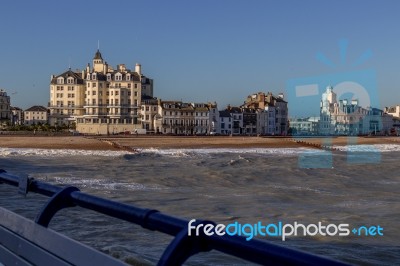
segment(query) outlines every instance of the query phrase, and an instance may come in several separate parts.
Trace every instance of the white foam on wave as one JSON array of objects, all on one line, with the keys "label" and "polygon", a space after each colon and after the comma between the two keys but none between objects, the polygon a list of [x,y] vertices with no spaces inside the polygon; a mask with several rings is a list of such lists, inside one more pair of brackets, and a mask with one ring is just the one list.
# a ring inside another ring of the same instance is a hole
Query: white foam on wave
[{"label": "white foam on wave", "polygon": [[48,157],[54,157],[77,156],[93,156],[114,157],[121,156],[130,153],[126,151],[114,151],[92,150],[85,150],[63,149],[44,149],[22,148],[0,148],[0,157],[21,156],[25,156],[29,157],[33,156]]},{"label": "white foam on wave", "polygon": [[389,152],[400,151],[400,145],[398,144],[374,144],[370,145],[351,145],[339,146],[335,146],[333,147],[341,151],[350,152]]},{"label": "white foam on wave", "polygon": [[163,155],[167,155],[177,157],[182,157],[189,156],[195,154],[205,155],[210,154],[220,154],[224,153],[243,154],[257,154],[290,155],[295,155],[300,153],[309,152],[311,153],[316,152],[322,152],[318,150],[306,148],[235,148],[237,149],[229,148],[207,148],[185,149],[159,149],[151,148],[149,149],[144,149],[139,152],[143,153],[158,154]]},{"label": "white foam on wave", "polygon": [[[150,148],[148,149],[141,149],[139,153],[146,154],[155,154],[164,156],[179,157],[189,157],[195,155],[224,154],[222,153],[241,154],[279,155],[290,155],[322,153],[327,152],[322,150],[306,148],[201,148],[189,149],[185,148],[181,149],[162,149]],[[44,157],[91,156],[113,157],[117,157],[129,154],[136,154],[135,152],[121,151],[86,150],[62,149],[44,149],[22,148],[0,148],[0,157],[23,156],[31,157],[35,156]],[[385,152],[400,151],[400,144],[375,144],[373,145],[357,145],[333,146],[338,150],[348,152]]]}]

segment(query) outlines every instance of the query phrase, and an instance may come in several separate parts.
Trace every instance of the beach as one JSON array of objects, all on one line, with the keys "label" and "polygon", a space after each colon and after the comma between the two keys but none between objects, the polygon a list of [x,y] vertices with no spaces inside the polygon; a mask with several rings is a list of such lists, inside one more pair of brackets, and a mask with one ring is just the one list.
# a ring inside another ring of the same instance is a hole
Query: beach
[{"label": "beach", "polygon": [[49,149],[70,149],[93,150],[117,150],[130,148],[135,149],[145,149],[149,148],[164,149],[184,149],[207,148],[292,148],[303,147],[320,148],[320,145],[327,146],[334,145],[332,146],[386,144],[400,144],[400,139],[397,137],[344,137],[322,138],[261,137],[241,136],[153,136],[146,135],[132,136],[53,136],[13,135],[0,135],[0,147],[5,148],[26,148]]}]

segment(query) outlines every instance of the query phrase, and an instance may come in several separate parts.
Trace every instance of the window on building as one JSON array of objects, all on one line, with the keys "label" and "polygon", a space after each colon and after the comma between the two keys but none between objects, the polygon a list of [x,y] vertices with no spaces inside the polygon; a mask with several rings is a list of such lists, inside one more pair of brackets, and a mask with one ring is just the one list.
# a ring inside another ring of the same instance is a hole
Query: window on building
[{"label": "window on building", "polygon": [[96,83],[92,83],[92,87],[95,88],[96,87]]}]

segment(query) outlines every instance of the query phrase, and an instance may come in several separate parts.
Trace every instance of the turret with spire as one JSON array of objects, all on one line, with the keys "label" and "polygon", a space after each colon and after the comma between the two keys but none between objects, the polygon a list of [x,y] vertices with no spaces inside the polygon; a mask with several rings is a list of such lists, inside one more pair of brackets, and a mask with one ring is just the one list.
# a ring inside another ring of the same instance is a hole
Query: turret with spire
[{"label": "turret with spire", "polygon": [[104,68],[103,59],[100,51],[98,48],[93,59],[93,70],[96,72],[103,72]]}]

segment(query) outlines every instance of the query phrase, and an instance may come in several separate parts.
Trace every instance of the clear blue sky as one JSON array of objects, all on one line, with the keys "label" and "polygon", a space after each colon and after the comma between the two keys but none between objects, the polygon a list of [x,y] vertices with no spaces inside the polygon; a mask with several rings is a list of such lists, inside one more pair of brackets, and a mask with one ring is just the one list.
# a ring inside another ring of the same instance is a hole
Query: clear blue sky
[{"label": "clear blue sky", "polygon": [[[286,80],[332,73],[332,69],[316,60],[316,53],[321,52],[335,62],[340,62],[338,42],[344,38],[348,40],[347,62],[353,62],[366,50],[370,49],[374,56],[357,69],[376,69],[381,106],[400,104],[400,36],[398,30],[400,23],[400,1],[249,1],[217,0],[187,1],[8,1],[2,3],[0,11],[0,88],[6,89],[12,98],[12,105],[24,108],[37,104],[48,105],[50,74],[59,74],[67,70],[70,62],[73,69],[81,69],[92,60],[99,40],[103,58],[113,66],[124,62],[131,69],[137,61],[141,63],[144,74],[154,79],[155,84],[154,93],[157,98],[190,101],[217,101],[221,109],[228,104],[240,105],[250,93],[261,91],[285,92]],[[335,71],[355,70],[346,66]]]}]

